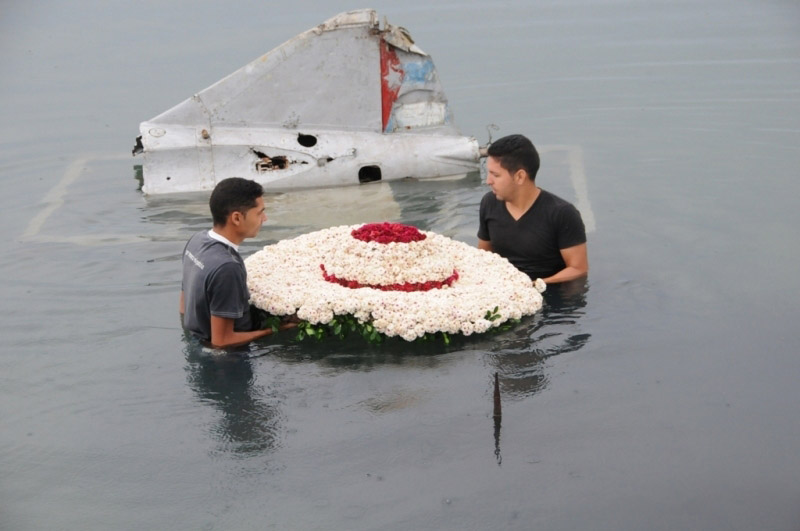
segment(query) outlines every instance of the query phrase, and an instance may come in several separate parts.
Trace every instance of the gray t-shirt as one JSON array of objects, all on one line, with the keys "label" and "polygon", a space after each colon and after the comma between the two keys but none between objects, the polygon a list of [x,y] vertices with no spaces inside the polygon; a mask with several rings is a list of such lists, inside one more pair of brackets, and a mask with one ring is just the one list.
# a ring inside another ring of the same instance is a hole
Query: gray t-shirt
[{"label": "gray t-shirt", "polygon": [[208,231],[203,231],[192,236],[185,247],[182,258],[183,267],[182,288],[184,295],[184,310],[183,327],[207,342],[211,340],[211,315],[234,319],[234,331],[248,331],[252,330],[249,300],[250,296],[247,286],[247,274],[242,258],[234,248],[209,236]]}]

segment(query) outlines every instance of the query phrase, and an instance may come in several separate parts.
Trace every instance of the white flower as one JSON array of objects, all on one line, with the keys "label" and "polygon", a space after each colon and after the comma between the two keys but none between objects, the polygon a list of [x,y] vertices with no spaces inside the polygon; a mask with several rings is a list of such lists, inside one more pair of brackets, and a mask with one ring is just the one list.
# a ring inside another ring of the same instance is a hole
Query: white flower
[{"label": "white flower", "polygon": [[405,330],[401,335],[401,337],[405,340],[410,342],[415,340],[418,336],[414,330]]},{"label": "white flower", "polygon": [[536,290],[540,293],[543,293],[546,289],[546,284],[541,278],[537,278],[534,282],[534,286]]},{"label": "white flower", "polygon": [[[382,244],[357,240],[350,233],[360,226],[340,226],[310,233],[266,247],[245,260],[252,304],[276,315],[297,314],[299,318],[315,324],[329,323],[335,315],[351,314],[362,323],[371,322],[377,331],[388,336],[399,336],[410,342],[426,333],[440,332],[470,334],[483,333],[509,319],[518,319],[536,312],[542,307],[541,291],[547,286],[539,278],[534,282],[499,255],[482,251],[432,232],[424,232],[426,239],[412,242]],[[324,280],[321,264],[328,275],[363,285],[421,284],[425,282],[443,282],[457,271],[458,277],[452,284],[424,291],[384,291],[367,287],[354,289]],[[501,318],[489,322],[484,315],[496,307]]]}]

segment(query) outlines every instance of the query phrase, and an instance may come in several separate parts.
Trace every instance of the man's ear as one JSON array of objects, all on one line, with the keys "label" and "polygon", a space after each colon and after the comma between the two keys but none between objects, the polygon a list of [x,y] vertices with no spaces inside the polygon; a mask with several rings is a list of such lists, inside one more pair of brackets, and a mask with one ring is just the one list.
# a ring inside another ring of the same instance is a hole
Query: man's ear
[{"label": "man's ear", "polygon": [[529,179],[528,174],[526,170],[521,168],[514,173],[514,181],[518,183],[523,182]]},{"label": "man's ear", "polygon": [[231,223],[235,226],[239,226],[242,223],[243,219],[243,214],[238,211],[234,211],[230,214],[229,219],[229,223]]}]

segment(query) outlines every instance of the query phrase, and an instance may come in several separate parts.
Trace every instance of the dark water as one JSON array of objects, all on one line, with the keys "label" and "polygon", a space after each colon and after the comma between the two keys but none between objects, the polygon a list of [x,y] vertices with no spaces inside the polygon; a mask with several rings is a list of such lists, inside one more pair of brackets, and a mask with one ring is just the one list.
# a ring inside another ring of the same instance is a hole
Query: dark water
[{"label": "dark water", "polygon": [[[357,340],[300,345],[281,337],[257,343],[239,356],[213,358],[185,341],[178,323],[179,255],[187,236],[209,224],[204,196],[142,197],[129,153],[140,122],[156,115],[296,34],[353,5],[306,1],[282,5],[241,3],[5,2],[0,10],[0,201],[6,245],[0,260],[2,343],[0,366],[0,529],[799,529],[800,523],[798,260],[800,133],[800,8],[795,1],[688,2],[372,3],[389,21],[406,27],[435,61],[461,131],[487,141],[487,124],[501,126],[496,135],[523,132],[543,149],[539,185],[579,204],[588,222],[591,271],[588,282],[548,292],[546,309],[507,333],[440,345],[409,345],[398,340],[375,348]],[[477,206],[485,187],[476,174],[460,181],[382,185],[268,197],[268,224],[243,251],[329,225],[392,219],[476,243]],[[503,399],[502,425],[493,419],[493,374],[498,373]]]}]

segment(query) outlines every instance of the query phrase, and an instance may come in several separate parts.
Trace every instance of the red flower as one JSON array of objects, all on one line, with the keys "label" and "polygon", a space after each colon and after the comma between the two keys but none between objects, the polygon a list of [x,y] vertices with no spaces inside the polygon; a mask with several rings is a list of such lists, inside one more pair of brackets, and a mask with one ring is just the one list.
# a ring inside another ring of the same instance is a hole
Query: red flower
[{"label": "red flower", "polygon": [[320,264],[324,279],[329,282],[338,284],[351,289],[367,288],[376,289],[383,291],[401,291],[406,292],[425,291],[429,291],[433,289],[439,289],[445,286],[451,286],[459,277],[457,270],[454,270],[452,274],[443,281],[428,281],[421,283],[406,282],[401,284],[397,283],[388,285],[378,285],[362,284],[356,281],[338,278],[334,275],[329,275],[326,270],[323,264]]},{"label": "red flower", "polygon": [[396,243],[408,243],[414,241],[420,241],[426,239],[426,235],[422,233],[415,227],[398,223],[383,222],[366,224],[352,231],[351,235],[355,238],[362,241],[369,242],[373,241],[381,244]]}]

